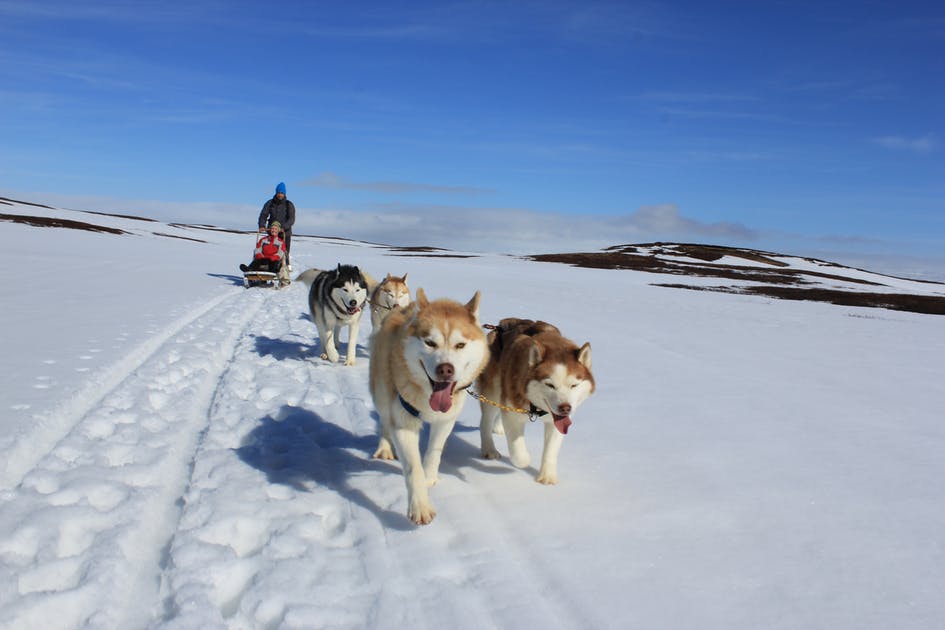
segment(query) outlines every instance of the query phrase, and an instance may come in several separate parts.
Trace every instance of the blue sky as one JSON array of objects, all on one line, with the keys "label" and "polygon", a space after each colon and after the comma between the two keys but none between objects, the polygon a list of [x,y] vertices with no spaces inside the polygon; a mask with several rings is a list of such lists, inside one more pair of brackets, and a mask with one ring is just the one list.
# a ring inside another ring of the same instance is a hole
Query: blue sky
[{"label": "blue sky", "polygon": [[942,256],[945,244],[945,6],[940,2],[407,2],[76,2],[0,1],[0,194],[78,208],[143,213],[160,218],[252,227],[260,206],[282,180],[300,211],[298,231],[398,243],[555,251],[652,240],[716,242],[800,253],[842,251]]}]

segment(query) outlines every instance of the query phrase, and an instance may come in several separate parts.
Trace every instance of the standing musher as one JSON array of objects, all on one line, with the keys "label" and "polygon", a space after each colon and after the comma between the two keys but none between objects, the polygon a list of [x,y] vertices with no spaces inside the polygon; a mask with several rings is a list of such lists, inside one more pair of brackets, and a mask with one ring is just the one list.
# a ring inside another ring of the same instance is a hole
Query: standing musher
[{"label": "standing musher", "polygon": [[288,271],[291,271],[290,253],[292,228],[295,220],[295,206],[286,196],[286,187],[284,182],[280,182],[276,187],[274,196],[265,203],[259,216],[258,223],[259,230],[266,230],[274,222],[281,224],[282,238],[285,244],[286,256],[285,260]]}]

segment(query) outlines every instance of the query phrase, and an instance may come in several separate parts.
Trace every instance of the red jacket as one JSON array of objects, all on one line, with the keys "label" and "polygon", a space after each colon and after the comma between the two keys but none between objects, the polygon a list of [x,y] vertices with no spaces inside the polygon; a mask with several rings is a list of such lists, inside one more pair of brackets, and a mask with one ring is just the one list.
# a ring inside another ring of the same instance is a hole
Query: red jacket
[{"label": "red jacket", "polygon": [[277,261],[283,258],[285,251],[285,246],[284,241],[277,236],[272,236],[266,233],[258,240],[254,254],[254,259],[264,259],[272,261]]}]

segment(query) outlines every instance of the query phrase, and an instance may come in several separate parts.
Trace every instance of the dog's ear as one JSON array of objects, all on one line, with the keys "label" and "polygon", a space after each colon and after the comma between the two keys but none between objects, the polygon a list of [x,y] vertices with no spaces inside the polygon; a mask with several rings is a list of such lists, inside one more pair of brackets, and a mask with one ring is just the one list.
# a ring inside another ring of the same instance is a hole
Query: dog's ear
[{"label": "dog's ear", "polygon": [[405,273],[402,277],[402,281],[406,284],[407,280],[407,273]]},{"label": "dog's ear", "polygon": [[530,368],[535,366],[540,363],[543,358],[544,352],[543,346],[535,340],[529,340],[531,341],[529,349],[528,362]]},{"label": "dog's ear", "polygon": [[477,290],[472,298],[465,306],[466,310],[472,314],[474,318],[478,320],[479,310],[479,305],[481,296],[481,292]]},{"label": "dog's ear", "polygon": [[429,305],[429,301],[426,296],[424,291],[422,288],[418,288],[416,294],[416,301],[420,308],[424,308]]},{"label": "dog's ear", "polygon": [[577,359],[579,363],[583,365],[586,369],[591,370],[591,347],[589,342],[585,342],[577,352]]}]

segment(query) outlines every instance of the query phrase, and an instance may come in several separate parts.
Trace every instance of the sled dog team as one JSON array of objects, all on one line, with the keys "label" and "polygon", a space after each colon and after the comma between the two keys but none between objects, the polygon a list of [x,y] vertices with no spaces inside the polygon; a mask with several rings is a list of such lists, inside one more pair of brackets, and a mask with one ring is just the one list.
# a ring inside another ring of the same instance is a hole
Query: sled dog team
[{"label": "sled dog team", "polygon": [[[340,359],[336,344],[341,327],[349,326],[345,365],[354,365],[360,319],[365,308],[371,309],[372,332],[369,370],[370,390],[380,421],[380,436],[374,458],[401,461],[407,489],[407,517],[416,524],[429,524],[436,514],[427,489],[437,483],[443,447],[463,407],[468,390],[481,401],[480,435],[482,457],[499,459],[492,433],[505,433],[510,460],[517,468],[529,467],[531,459],[524,440],[524,429],[529,419],[541,419],[544,427],[544,444],[537,479],[541,484],[557,484],[557,458],[573,414],[594,390],[590,343],[578,347],[550,323],[506,317],[486,335],[479,319],[480,291],[464,304],[448,299],[429,300],[422,288],[416,290],[416,301],[411,301],[407,278],[388,275],[379,283],[355,266],[340,264],[333,270],[308,269],[297,277],[309,286],[308,305],[318,331],[323,358],[334,363]],[[425,454],[420,453],[420,433],[424,421],[431,426]]]}]

